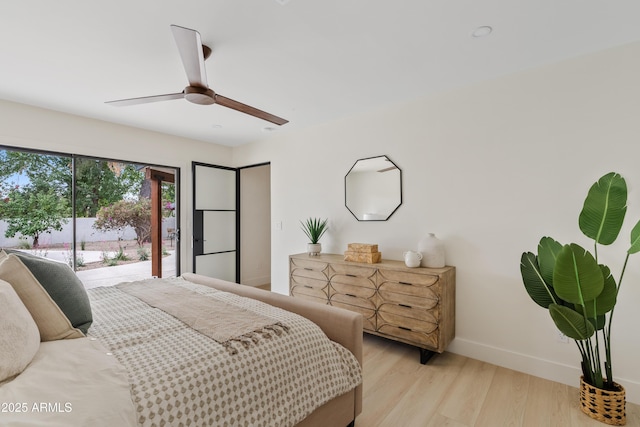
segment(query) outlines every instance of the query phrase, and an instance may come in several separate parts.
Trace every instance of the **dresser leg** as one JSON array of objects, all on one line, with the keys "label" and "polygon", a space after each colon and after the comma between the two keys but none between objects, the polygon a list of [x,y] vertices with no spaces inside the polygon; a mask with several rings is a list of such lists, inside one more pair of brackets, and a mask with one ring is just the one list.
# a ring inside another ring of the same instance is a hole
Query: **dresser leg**
[{"label": "dresser leg", "polygon": [[420,352],[420,363],[424,365],[425,364],[437,353],[427,349],[419,348]]}]

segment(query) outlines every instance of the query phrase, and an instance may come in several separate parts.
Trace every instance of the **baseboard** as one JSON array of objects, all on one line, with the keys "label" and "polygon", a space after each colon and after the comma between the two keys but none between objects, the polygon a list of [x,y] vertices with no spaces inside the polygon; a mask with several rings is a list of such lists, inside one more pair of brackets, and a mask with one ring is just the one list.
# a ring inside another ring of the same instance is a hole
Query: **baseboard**
[{"label": "baseboard", "polygon": [[[464,339],[456,338],[447,349],[447,351],[528,374],[575,387],[579,387],[579,380],[581,373],[580,367],[567,365],[553,361],[532,356]],[[627,401],[636,404],[640,404],[640,383],[615,376],[615,381],[625,387]]]}]

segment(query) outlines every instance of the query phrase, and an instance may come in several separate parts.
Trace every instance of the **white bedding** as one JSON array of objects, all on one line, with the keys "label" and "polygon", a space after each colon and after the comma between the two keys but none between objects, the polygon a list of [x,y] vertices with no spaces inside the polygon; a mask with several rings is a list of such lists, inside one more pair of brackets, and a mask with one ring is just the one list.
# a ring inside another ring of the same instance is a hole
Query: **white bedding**
[{"label": "white bedding", "polygon": [[77,338],[77,339],[41,342],[38,353],[24,372],[14,379],[0,386],[0,425],[13,427],[56,426],[64,427],[77,426],[108,427],[120,426],[124,427],[136,426],[136,411],[131,400],[130,388],[126,371],[113,355],[109,355],[107,349],[97,340],[89,338]]}]

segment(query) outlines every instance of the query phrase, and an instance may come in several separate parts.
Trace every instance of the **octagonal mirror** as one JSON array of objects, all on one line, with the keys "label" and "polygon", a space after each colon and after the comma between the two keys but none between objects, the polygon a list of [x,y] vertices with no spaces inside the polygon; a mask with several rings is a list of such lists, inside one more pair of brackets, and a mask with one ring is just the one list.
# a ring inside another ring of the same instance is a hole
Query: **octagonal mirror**
[{"label": "octagonal mirror", "polygon": [[398,208],[402,202],[402,172],[386,155],[357,160],[345,177],[345,205],[358,221],[386,221]]}]

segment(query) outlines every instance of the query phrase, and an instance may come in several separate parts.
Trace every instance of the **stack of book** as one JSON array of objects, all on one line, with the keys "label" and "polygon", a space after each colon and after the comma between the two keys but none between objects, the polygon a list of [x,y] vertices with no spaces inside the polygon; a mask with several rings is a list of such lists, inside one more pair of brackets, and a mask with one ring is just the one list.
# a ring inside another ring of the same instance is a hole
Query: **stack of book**
[{"label": "stack of book", "polygon": [[378,251],[378,244],[349,243],[347,250],[344,254],[344,260],[347,261],[366,263],[372,264],[375,263],[379,263],[381,260],[381,252]]}]

